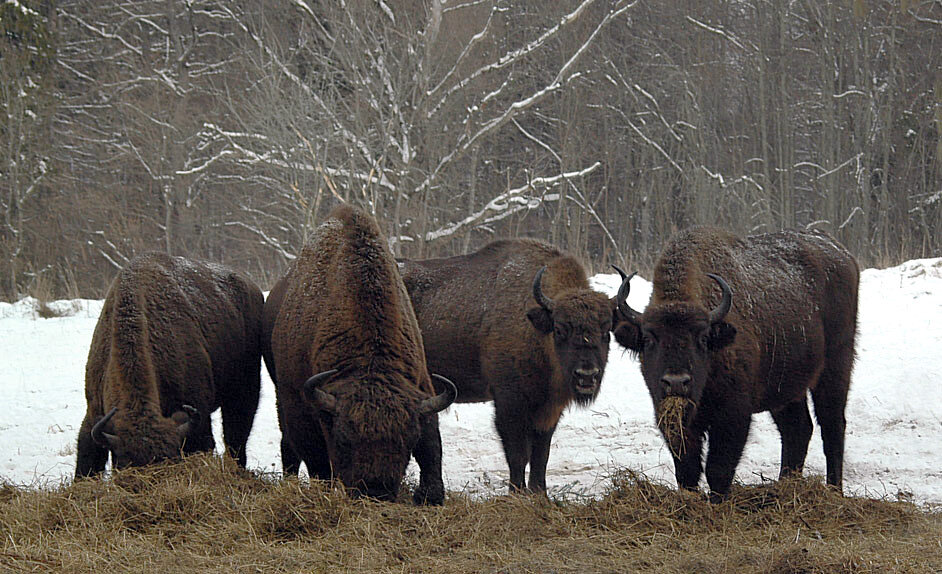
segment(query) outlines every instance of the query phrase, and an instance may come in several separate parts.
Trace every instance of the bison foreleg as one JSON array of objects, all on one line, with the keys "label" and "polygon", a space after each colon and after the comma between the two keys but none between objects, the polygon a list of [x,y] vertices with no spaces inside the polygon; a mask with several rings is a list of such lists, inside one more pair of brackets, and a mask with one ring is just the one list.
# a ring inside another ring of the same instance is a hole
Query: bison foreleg
[{"label": "bison foreleg", "polygon": [[230,455],[235,458],[241,467],[245,468],[247,460],[246,447],[258,405],[258,391],[256,386],[253,393],[251,388],[246,390],[239,399],[233,398],[222,405],[222,421],[224,441]]},{"label": "bison foreleg", "polygon": [[706,464],[706,477],[711,490],[710,499],[715,502],[721,501],[728,496],[736,468],[743,452],[748,435],[751,419],[750,415],[738,416],[730,414],[717,424],[713,425],[709,431],[709,447]]},{"label": "bison foreleg", "polygon": [[807,404],[807,396],[802,398],[787,405],[782,409],[771,412],[772,417],[780,433],[782,446],[781,451],[781,463],[780,478],[792,474],[800,475],[806,458],[808,446],[813,430],[813,426]]},{"label": "bison foreleg", "polygon": [[700,477],[702,473],[702,462],[701,458],[703,439],[702,434],[696,434],[688,438],[685,444],[685,449],[681,457],[673,456],[675,472],[675,478],[679,488],[695,491],[697,490]]},{"label": "bison foreleg", "polygon": [[301,460],[288,440],[283,433],[280,443],[280,448],[283,472],[284,477],[291,476],[297,477],[299,473]]},{"label": "bison foreleg", "polygon": [[414,504],[442,505],[444,500],[444,486],[442,476],[442,447],[437,414],[427,416],[422,425],[422,433],[420,439],[412,453],[420,469],[420,482],[413,496]]},{"label": "bison foreleg", "polygon": [[530,442],[529,413],[522,409],[509,408],[501,402],[495,398],[495,427],[501,439],[510,474],[510,492],[522,492],[525,488],[525,471],[531,452]]},{"label": "bison foreleg", "polygon": [[103,471],[107,461],[109,453],[107,449],[102,447],[95,443],[91,436],[91,430],[94,425],[87,414],[78,432],[76,467],[75,478],[78,479],[95,475]]},{"label": "bison foreleg", "polygon": [[531,452],[529,464],[530,464],[530,472],[528,482],[530,492],[546,492],[546,482],[545,478],[552,436],[555,430],[555,425],[547,431],[531,430],[530,435],[530,440]]}]

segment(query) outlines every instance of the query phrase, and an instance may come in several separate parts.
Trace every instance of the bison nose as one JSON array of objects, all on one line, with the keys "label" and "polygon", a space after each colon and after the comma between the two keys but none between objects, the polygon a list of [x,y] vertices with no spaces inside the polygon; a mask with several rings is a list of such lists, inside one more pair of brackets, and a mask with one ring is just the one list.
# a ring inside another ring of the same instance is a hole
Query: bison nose
[{"label": "bison nose", "polygon": [[600,369],[596,367],[590,367],[588,368],[579,368],[575,369],[574,374],[579,377],[584,378],[588,378],[595,377],[600,371]]},{"label": "bison nose", "polygon": [[674,373],[662,375],[661,381],[664,386],[666,392],[670,395],[686,396],[689,391],[689,384],[691,380],[691,376],[685,373],[681,374],[672,374]]}]

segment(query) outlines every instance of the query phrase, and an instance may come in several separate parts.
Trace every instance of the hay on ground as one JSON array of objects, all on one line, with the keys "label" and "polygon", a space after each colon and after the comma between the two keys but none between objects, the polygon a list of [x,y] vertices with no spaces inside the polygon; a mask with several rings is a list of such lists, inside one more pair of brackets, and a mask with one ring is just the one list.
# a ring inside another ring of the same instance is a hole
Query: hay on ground
[{"label": "hay on ground", "polygon": [[628,470],[615,473],[607,493],[596,499],[567,500],[533,496],[497,496],[483,500],[450,491],[443,507],[414,507],[405,491],[395,504],[349,498],[340,485],[242,472],[229,459],[199,454],[184,460],[47,489],[4,486],[0,492],[0,571],[77,573],[178,571],[215,573],[230,572],[557,572],[753,572],[771,574],[790,572],[937,572],[942,570],[942,515],[905,502],[861,497],[843,497],[817,479],[791,479],[754,486],[735,485],[728,501],[714,506],[700,493],[681,492]]}]

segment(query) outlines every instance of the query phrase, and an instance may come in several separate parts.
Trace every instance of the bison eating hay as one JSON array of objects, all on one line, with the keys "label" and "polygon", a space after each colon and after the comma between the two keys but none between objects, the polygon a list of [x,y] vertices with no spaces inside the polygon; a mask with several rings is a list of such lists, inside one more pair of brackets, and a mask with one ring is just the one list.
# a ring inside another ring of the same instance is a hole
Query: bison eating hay
[{"label": "bison eating hay", "polygon": [[584,267],[575,259],[546,244],[532,240],[503,240],[491,243],[473,254],[440,259],[401,261],[401,269],[422,330],[430,369],[451,378],[459,388],[458,402],[495,401],[495,422],[510,469],[510,490],[523,490],[525,467],[530,463],[529,490],[539,492],[546,491],[545,476],[551,439],[563,411],[572,403],[587,405],[596,398],[607,361],[615,301],[589,288]]},{"label": "bison eating hay", "polygon": [[454,385],[437,376],[445,390],[437,396],[427,370],[421,334],[395,262],[375,220],[363,211],[349,206],[339,206],[318,229],[288,271],[270,292],[264,313],[265,359],[275,384],[282,434],[282,457],[285,474],[297,474],[302,460],[312,477],[326,479],[336,476],[355,493],[386,500],[396,499],[411,453],[420,467],[420,483],[413,497],[416,503],[442,504],[445,495],[441,472],[441,444],[437,413],[450,405],[455,397]]},{"label": "bison eating hay", "polygon": [[190,452],[214,449],[209,414],[221,406],[225,444],[243,468],[246,462],[245,448],[257,407],[260,383],[262,292],[249,279],[219,265],[197,262],[160,253],[148,253],[134,259],[113,280],[94,333],[86,367],[87,412],[78,435],[76,478],[103,471],[110,451],[113,467],[138,466],[178,455],[182,450]]},{"label": "bison eating hay", "polygon": [[828,484],[841,488],[845,425],[844,413],[854,356],[859,270],[854,258],[825,233],[810,231],[788,231],[740,238],[719,229],[699,226],[677,234],[667,245],[656,264],[651,300],[642,315],[625,304],[618,309],[621,321],[614,332],[617,342],[640,354],[642,374],[655,406],[659,425],[673,453],[677,483],[683,488],[696,489],[702,471],[701,454],[703,438],[709,436],[706,474],[713,500],[726,497],[748,435],[752,413],[770,411],[782,439],[781,475],[802,471],[812,430],[806,395],[810,391],[823,440]]}]

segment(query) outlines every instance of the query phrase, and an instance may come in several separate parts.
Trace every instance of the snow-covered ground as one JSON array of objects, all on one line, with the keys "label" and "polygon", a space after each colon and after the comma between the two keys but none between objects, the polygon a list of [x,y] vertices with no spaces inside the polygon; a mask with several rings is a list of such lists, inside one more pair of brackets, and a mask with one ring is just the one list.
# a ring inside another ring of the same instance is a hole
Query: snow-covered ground
[{"label": "snow-covered ground", "polygon": [[[911,261],[891,269],[863,271],[861,282],[858,352],[847,411],[845,491],[850,494],[910,498],[919,503],[942,505],[942,258]],[[48,485],[70,480],[74,470],[76,433],[84,415],[84,363],[102,302],[83,300],[54,302],[68,317],[37,319],[32,299],[13,304],[0,304],[0,480],[32,486]],[[653,422],[653,410],[635,360],[614,342],[598,400],[590,408],[569,410],[554,436],[547,477],[551,491],[596,494],[607,485],[606,477],[616,468],[632,468],[655,480],[674,484],[671,458]],[[455,405],[440,416],[444,449],[444,479],[448,489],[483,494],[506,492],[507,467],[493,425],[491,404]],[[768,414],[755,415],[748,445],[737,471],[737,480],[750,484],[778,476],[780,446],[778,434]],[[262,397],[248,447],[249,467],[280,472],[279,439],[272,384],[263,369]],[[804,473],[823,475],[825,466],[819,434],[815,429]],[[628,303],[642,310],[650,294],[650,284],[635,278]],[[592,278],[593,287],[612,295],[619,284],[616,275],[599,275]],[[216,412],[217,445],[222,445]],[[418,474],[414,462],[409,472]]]}]

